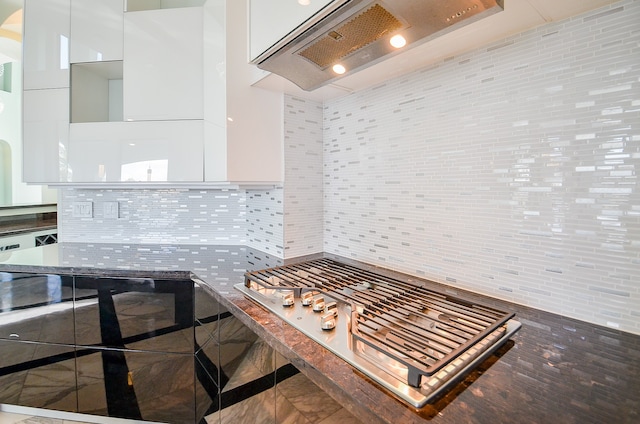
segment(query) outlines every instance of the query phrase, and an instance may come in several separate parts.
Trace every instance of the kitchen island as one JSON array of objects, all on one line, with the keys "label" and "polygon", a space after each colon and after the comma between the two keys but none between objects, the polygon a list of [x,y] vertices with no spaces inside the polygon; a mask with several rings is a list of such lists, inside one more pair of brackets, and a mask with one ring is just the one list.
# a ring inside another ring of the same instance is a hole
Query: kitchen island
[{"label": "kitchen island", "polygon": [[[522,324],[520,331],[484,363],[439,399],[419,410],[406,406],[345,362],[276,317],[235,289],[234,285],[242,282],[245,271],[272,267],[285,263],[282,259],[242,246],[176,246],[61,243],[13,253],[9,258],[0,263],[0,273],[26,273],[70,276],[147,279],[192,278],[198,286],[287,361],[362,422],[411,423],[429,422],[446,423],[526,422],[531,423],[565,422],[596,423],[608,422],[631,423],[640,421],[640,336],[630,334],[462,291],[450,286],[431,285],[437,290],[513,312]],[[316,255],[331,257],[407,280],[411,277],[330,255]],[[264,418],[259,422],[285,422],[293,417],[275,414],[273,418]]]}]

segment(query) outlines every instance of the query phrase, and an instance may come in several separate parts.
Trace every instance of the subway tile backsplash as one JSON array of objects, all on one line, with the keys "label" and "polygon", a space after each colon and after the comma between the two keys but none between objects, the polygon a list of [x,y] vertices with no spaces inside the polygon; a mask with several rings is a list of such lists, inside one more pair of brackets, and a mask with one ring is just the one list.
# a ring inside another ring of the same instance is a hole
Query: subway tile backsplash
[{"label": "subway tile backsplash", "polygon": [[[161,244],[229,245],[246,244],[246,192],[237,190],[138,189],[61,189],[59,196],[59,240],[63,242]],[[73,202],[93,202],[93,218],[83,218],[73,217]],[[104,204],[108,202],[119,202],[119,213],[117,218],[105,216]]]},{"label": "subway tile backsplash", "polygon": [[[114,190],[61,189],[59,219],[62,242],[209,245],[246,245],[278,258],[290,258],[322,250],[571,317],[640,334],[640,198],[637,181],[640,153],[640,2],[630,0],[504,39],[474,52],[450,58],[422,70],[323,104],[295,97],[285,96],[285,185],[266,190]],[[73,217],[72,202],[93,201],[93,219]],[[120,218],[105,218],[103,202],[119,201]]]},{"label": "subway tile backsplash", "polygon": [[640,160],[640,1],[625,1],[600,10],[535,29],[348,96],[324,103],[324,235],[325,251],[376,264],[470,290],[630,332],[640,333],[640,196],[637,179]]}]

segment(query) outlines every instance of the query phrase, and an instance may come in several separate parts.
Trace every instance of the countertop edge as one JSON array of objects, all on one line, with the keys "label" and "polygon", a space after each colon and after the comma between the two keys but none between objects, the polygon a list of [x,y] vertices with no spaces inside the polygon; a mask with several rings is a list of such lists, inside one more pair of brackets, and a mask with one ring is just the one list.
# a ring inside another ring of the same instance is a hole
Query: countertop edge
[{"label": "countertop edge", "polygon": [[[222,293],[199,278],[194,274],[200,285],[245,325],[259,336],[270,346],[292,363],[296,368],[352,414],[368,424],[380,423],[385,424],[397,423],[400,418],[402,423],[423,422],[413,420],[410,414],[401,414],[402,410],[410,412],[407,407],[394,399],[389,399],[392,395],[375,386],[363,374],[357,375],[358,371],[332,353],[319,345],[300,332],[269,312],[257,303],[239,294]],[[382,403],[397,402],[399,410],[380,415],[370,403],[356,397],[342,385],[326,373],[317,368],[313,359],[303,357],[297,350],[295,345],[291,346],[281,340],[296,339],[303,336],[318,350],[325,351],[317,357],[325,368],[331,362],[330,366],[338,372],[346,367],[358,380],[357,385],[367,385],[360,392],[361,396],[368,392],[379,392],[377,396],[385,396],[379,400],[370,400],[380,407]],[[389,419],[382,418],[387,415]]]}]

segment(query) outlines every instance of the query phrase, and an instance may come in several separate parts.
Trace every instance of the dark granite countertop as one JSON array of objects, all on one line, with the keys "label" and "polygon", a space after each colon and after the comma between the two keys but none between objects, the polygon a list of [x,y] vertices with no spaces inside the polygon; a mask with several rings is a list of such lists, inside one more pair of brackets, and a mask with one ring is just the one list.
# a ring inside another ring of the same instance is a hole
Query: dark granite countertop
[{"label": "dark granite countertop", "polygon": [[[640,423],[640,336],[497,300],[434,283],[432,288],[514,312],[523,326],[516,335],[476,370],[439,400],[417,411],[392,397],[349,365],[235,290],[232,285],[242,282],[245,270],[266,268],[283,264],[283,260],[243,246],[155,246],[63,243],[15,252],[0,258],[0,272],[18,272],[99,275],[116,277],[147,276],[159,278],[194,276],[204,287],[236,316],[294,364],[303,373],[364,422],[411,423],[550,423]],[[371,267],[377,271],[409,280],[413,277]],[[351,263],[355,262],[331,255],[325,255]]]}]

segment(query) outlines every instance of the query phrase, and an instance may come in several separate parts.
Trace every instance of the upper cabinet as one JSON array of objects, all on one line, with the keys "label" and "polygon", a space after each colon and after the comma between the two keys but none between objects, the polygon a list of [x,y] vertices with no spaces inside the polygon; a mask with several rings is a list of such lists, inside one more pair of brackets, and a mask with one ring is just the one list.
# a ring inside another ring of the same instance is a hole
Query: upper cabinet
[{"label": "upper cabinet", "polygon": [[25,90],[23,94],[23,176],[24,182],[37,183],[47,183],[65,181],[67,174],[67,153],[69,132],[69,88],[55,88],[53,89]]},{"label": "upper cabinet", "polygon": [[123,56],[123,21],[124,17],[123,0],[102,0],[98,1],[72,0],[71,5],[71,37],[73,41],[70,47],[70,63],[122,60]]},{"label": "upper cabinet", "polygon": [[[248,0],[102,0],[98,2],[83,0],[25,0],[25,52],[25,69],[34,70],[29,84],[25,84],[24,118],[24,177],[27,182],[50,183],[132,183],[225,184],[273,184],[283,180],[283,94],[250,86],[252,66],[248,58]],[[45,65],[42,58],[51,59],[52,40],[57,40],[58,63]]]},{"label": "upper cabinet", "polygon": [[284,158],[283,147],[284,94],[249,86],[255,67],[248,63],[248,34],[247,27],[248,1],[228,0],[209,0],[205,7],[205,129],[205,180],[210,181],[228,181],[244,183],[283,181]]},{"label": "upper cabinet", "polygon": [[24,13],[23,60],[23,68],[24,76],[23,83],[24,89],[44,89],[69,87],[69,72],[70,0],[25,0]]},{"label": "upper cabinet", "polygon": [[327,6],[339,0],[271,0],[267,1],[261,0],[250,0],[250,57],[252,61],[288,34],[305,23],[308,19]]},{"label": "upper cabinet", "polygon": [[124,29],[125,38],[123,67],[124,117],[125,121],[187,119],[203,119],[203,80],[204,76],[203,57],[203,10],[200,6],[191,8],[163,9],[126,13]]}]

